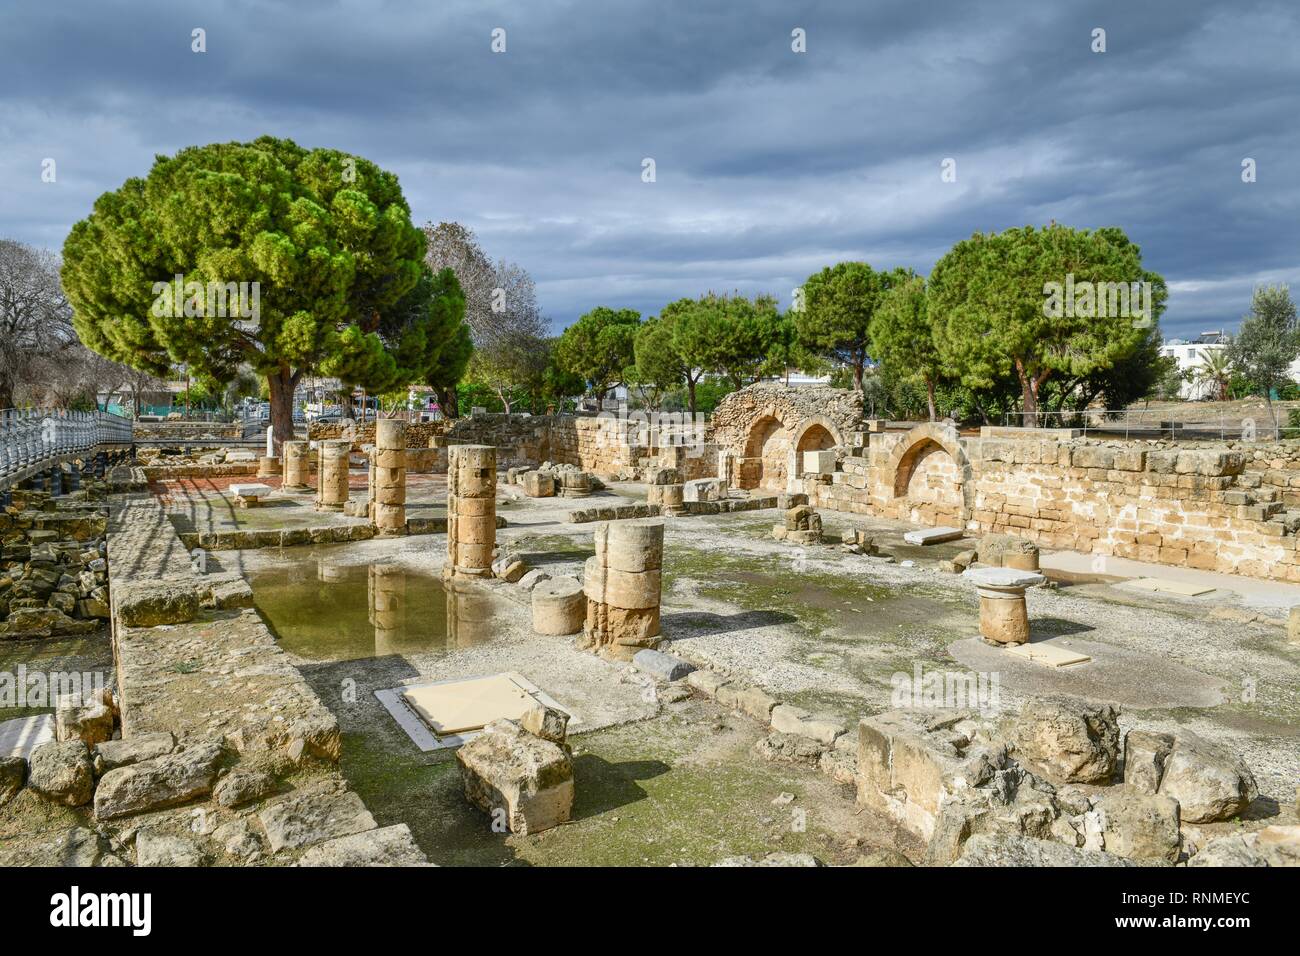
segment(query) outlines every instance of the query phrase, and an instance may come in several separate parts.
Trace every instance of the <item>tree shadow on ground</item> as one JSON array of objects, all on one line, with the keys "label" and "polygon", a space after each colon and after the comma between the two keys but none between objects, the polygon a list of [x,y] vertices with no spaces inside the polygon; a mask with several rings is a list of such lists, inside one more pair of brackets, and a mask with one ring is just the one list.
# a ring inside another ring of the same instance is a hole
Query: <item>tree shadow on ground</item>
[{"label": "tree shadow on ground", "polygon": [[626,761],[615,764],[593,754],[583,754],[573,759],[575,795],[572,817],[575,821],[595,816],[630,804],[646,798],[647,793],[636,781],[650,779],[667,772],[671,767],[659,760]]},{"label": "tree shadow on ground", "polygon": [[1064,619],[1051,617],[1039,618],[1033,616],[1030,620],[1031,637],[1030,643],[1040,642],[1055,637],[1067,636],[1091,632],[1096,629],[1089,625]]}]

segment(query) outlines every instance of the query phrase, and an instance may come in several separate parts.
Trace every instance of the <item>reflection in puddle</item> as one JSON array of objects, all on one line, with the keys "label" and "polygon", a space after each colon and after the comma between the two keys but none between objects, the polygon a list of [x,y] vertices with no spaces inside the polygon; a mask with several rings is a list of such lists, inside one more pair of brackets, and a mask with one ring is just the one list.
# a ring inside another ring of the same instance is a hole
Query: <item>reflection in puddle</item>
[{"label": "reflection in puddle", "polygon": [[319,549],[310,557],[250,574],[256,606],[277,635],[280,645],[288,652],[310,660],[350,660],[389,655],[433,653],[480,644],[490,639],[493,631],[493,600],[488,594],[447,592],[440,578],[391,563],[344,564],[327,549]]}]

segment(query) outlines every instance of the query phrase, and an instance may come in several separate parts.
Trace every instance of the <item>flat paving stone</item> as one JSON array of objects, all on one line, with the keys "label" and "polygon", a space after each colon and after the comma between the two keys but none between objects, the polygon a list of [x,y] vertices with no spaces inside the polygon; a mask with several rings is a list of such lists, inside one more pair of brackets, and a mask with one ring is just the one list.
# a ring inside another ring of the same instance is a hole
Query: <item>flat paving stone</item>
[{"label": "flat paving stone", "polygon": [[17,756],[29,758],[31,753],[37,746],[55,739],[55,719],[53,714],[41,714],[9,720],[0,723],[0,757]]},{"label": "flat paving stone", "polygon": [[930,545],[955,540],[966,536],[962,529],[950,527],[938,527],[929,529],[919,529],[906,532],[903,536],[905,542],[912,545]]}]

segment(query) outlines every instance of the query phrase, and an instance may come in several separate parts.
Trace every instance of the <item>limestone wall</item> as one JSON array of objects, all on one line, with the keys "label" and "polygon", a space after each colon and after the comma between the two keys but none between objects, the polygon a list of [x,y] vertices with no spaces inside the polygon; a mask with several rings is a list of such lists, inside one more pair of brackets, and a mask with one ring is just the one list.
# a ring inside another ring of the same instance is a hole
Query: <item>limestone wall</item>
[{"label": "limestone wall", "polygon": [[242,438],[243,427],[241,422],[220,423],[176,421],[142,422],[133,422],[132,439],[137,444],[153,443],[171,441],[228,440],[238,440]]}]

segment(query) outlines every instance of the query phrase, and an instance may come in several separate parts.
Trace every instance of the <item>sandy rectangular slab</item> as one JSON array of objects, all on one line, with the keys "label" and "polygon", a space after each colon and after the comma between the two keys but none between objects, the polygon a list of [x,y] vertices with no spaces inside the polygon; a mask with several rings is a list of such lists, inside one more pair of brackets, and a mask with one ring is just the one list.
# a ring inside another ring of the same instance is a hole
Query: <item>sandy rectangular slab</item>
[{"label": "sandy rectangular slab", "polygon": [[55,739],[54,728],[55,721],[53,714],[46,713],[0,722],[0,757],[20,756],[27,759],[36,747]]},{"label": "sandy rectangular slab", "polygon": [[423,752],[457,747],[469,741],[488,723],[497,719],[518,719],[537,701],[570,714],[569,731],[573,732],[580,719],[569,708],[563,707],[526,678],[514,671],[485,677],[420,683],[375,692],[375,696]]},{"label": "sandy rectangular slab", "polygon": [[1090,661],[1091,656],[1049,643],[1026,643],[1006,647],[1005,652],[1037,664],[1052,667],[1062,667]]},{"label": "sandy rectangular slab", "polygon": [[914,545],[926,545],[940,543],[958,539],[964,537],[965,533],[961,529],[949,527],[938,527],[936,528],[915,530],[906,532],[903,537],[906,543]]},{"label": "sandy rectangular slab", "polygon": [[1122,583],[1129,587],[1156,592],[1171,593],[1186,596],[1197,596],[1217,590],[1212,586],[1162,578],[1149,577],[1130,580]]}]

